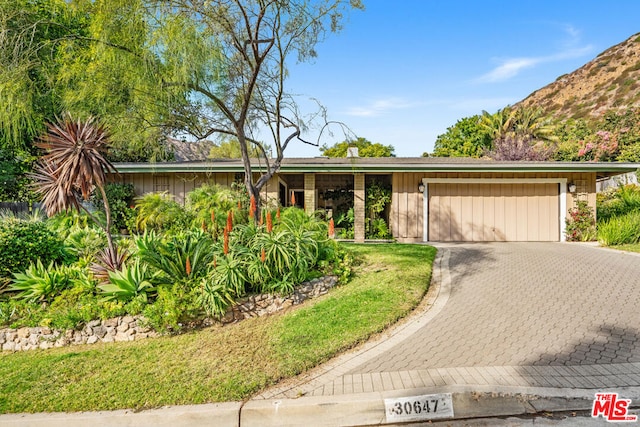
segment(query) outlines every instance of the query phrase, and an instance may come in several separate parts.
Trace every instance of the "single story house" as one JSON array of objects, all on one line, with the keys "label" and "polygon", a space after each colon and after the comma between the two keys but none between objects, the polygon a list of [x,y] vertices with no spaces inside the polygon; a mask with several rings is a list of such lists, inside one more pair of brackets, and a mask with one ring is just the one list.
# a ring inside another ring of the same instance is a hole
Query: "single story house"
[{"label": "single story house", "polygon": [[[279,171],[263,189],[263,199],[286,206],[294,200],[309,213],[321,208],[329,211],[335,206],[323,196],[330,189],[348,188],[353,196],[355,241],[365,241],[365,187],[374,180],[386,182],[392,189],[391,205],[387,215],[393,237],[401,242],[455,241],[474,242],[501,241],[565,241],[565,219],[578,200],[586,200],[595,211],[597,180],[638,170],[640,164],[626,163],[568,162],[503,162],[479,159],[445,158],[316,158],[285,158]],[[207,161],[154,163],[118,163],[114,165],[120,174],[117,180],[133,184],[138,195],[150,192],[167,191],[182,203],[188,192],[205,182],[230,185],[234,182],[242,182],[243,166],[241,160],[219,160]],[[262,168],[257,160],[252,163],[256,173]]]}]

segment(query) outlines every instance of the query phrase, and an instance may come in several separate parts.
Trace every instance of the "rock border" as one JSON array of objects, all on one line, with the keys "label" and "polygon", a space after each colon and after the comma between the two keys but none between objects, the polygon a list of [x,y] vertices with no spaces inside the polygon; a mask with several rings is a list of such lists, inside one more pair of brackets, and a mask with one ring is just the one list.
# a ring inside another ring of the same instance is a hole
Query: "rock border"
[{"label": "rock border", "polygon": [[[0,349],[4,351],[23,351],[56,348],[74,345],[133,341],[163,335],[144,325],[143,316],[122,316],[110,319],[90,321],[79,330],[57,330],[46,327],[24,327],[15,329],[5,328],[0,329]],[[224,325],[234,323],[250,318],[269,315],[305,301],[325,294],[338,283],[337,276],[326,276],[305,282],[298,286],[290,296],[281,296],[270,294],[251,295],[238,300],[219,321]],[[204,319],[201,325],[206,326],[217,322],[211,319]]]}]

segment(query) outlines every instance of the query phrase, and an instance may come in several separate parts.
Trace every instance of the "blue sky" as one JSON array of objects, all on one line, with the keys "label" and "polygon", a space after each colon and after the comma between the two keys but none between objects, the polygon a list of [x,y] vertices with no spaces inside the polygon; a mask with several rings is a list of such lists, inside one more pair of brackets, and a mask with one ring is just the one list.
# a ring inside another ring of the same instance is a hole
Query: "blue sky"
[{"label": "blue sky", "polygon": [[[478,114],[485,110],[492,112],[523,99],[532,92],[552,82],[559,76],[577,69],[606,49],[640,32],[640,0],[615,1],[507,1],[364,0],[367,10],[350,12],[342,32],[330,35],[317,49],[319,56],[314,62],[290,66],[289,90],[306,98],[317,98],[328,110],[329,119],[346,123],[357,136],[395,147],[397,156],[419,156],[425,151],[431,152],[437,136],[461,118]],[[318,148],[298,143],[287,148],[286,157],[320,156]],[[331,144],[346,139],[338,127],[333,127],[333,137],[325,133],[323,142]],[[311,132],[306,137],[316,139],[319,134]]]}]

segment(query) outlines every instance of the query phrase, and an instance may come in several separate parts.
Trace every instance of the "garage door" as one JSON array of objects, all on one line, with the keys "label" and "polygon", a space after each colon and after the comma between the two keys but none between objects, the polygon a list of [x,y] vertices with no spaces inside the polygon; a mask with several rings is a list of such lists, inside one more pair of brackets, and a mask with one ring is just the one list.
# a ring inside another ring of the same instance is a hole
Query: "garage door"
[{"label": "garage door", "polygon": [[523,184],[489,184],[431,183],[429,187],[429,241],[558,241],[560,233],[559,214],[559,185],[555,183]]}]

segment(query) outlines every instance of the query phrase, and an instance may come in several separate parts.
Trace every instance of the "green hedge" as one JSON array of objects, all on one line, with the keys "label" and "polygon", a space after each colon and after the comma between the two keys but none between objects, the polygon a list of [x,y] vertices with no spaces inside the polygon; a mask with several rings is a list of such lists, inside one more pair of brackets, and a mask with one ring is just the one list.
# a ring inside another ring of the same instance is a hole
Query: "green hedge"
[{"label": "green hedge", "polygon": [[61,263],[67,256],[62,239],[48,229],[44,222],[34,222],[13,218],[0,221],[0,265],[0,277],[11,278],[13,272],[22,272],[39,258],[45,266],[52,261]]}]

